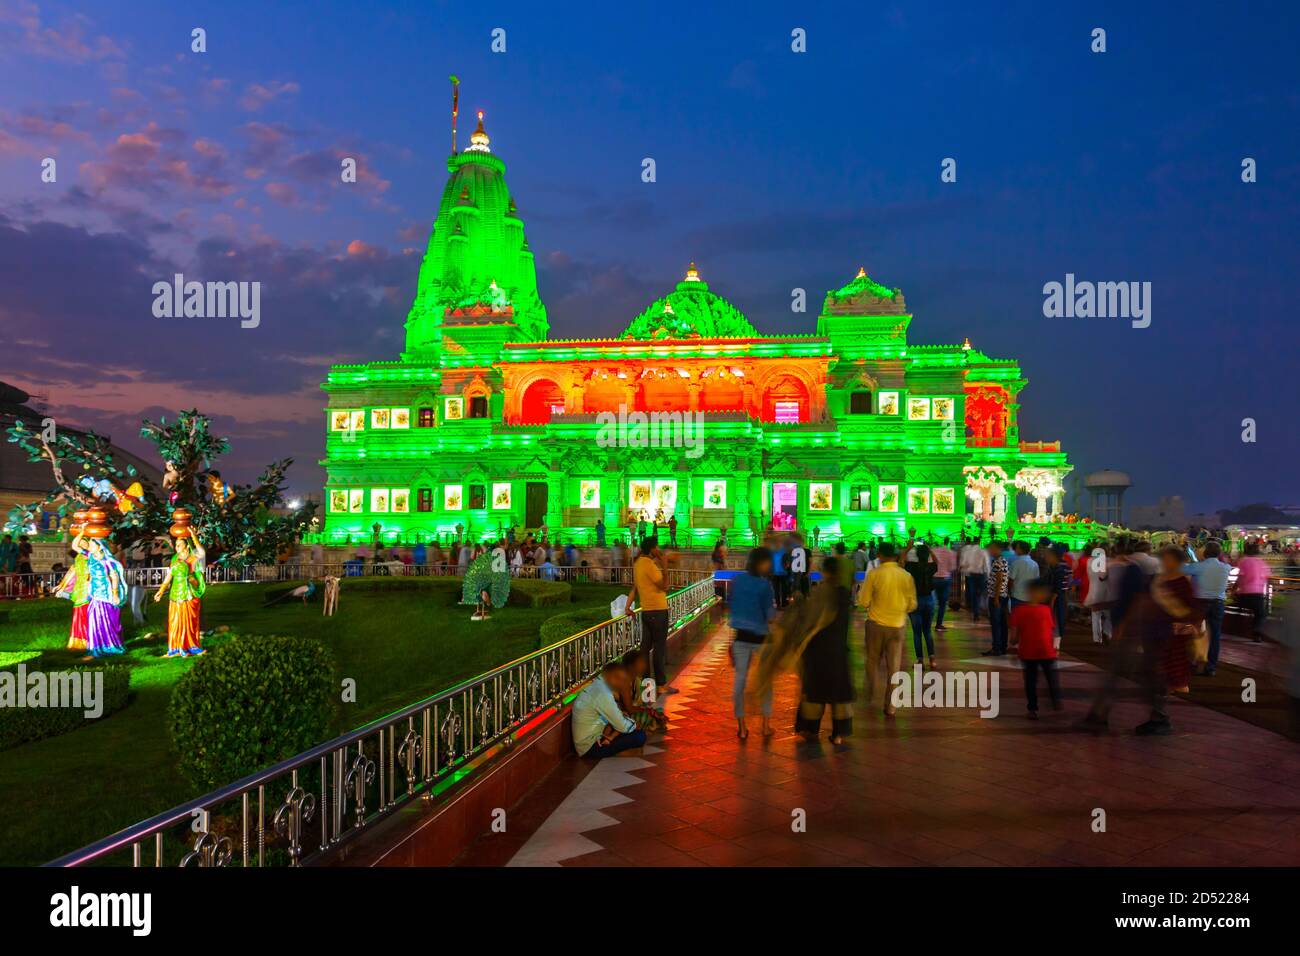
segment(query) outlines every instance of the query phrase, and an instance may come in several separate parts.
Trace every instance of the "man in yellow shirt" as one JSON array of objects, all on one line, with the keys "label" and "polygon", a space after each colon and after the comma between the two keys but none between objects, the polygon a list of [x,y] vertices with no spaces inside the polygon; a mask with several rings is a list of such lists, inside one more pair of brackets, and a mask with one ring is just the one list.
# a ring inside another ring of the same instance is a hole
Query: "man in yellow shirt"
[{"label": "man in yellow shirt", "polygon": [[[869,700],[874,700],[880,677],[880,664],[883,655],[889,677],[900,671],[903,645],[908,616],[918,605],[915,582],[911,574],[898,565],[894,544],[886,542],[881,544],[878,554],[880,565],[869,572],[859,592],[858,605],[868,611],[866,627],[866,665]],[[883,705],[885,715],[892,718],[894,711],[886,686]]]},{"label": "man in yellow shirt", "polygon": [[647,537],[643,541],[639,555],[633,565],[633,586],[629,595],[627,608],[630,613],[634,599],[639,600],[641,611],[642,638],[640,648],[650,656],[658,695],[677,693],[676,689],[667,686],[666,667],[666,645],[669,627],[667,594],[662,554],[654,537]]}]

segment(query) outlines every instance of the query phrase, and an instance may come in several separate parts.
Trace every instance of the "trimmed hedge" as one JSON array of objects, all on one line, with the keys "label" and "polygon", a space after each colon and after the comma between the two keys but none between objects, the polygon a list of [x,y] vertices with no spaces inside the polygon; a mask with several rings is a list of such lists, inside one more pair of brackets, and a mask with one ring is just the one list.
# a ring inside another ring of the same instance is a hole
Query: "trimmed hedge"
[{"label": "trimmed hedge", "polygon": [[361,578],[341,578],[340,583],[341,596],[349,592],[358,593],[369,593],[426,591],[432,595],[444,595],[453,596],[452,604],[459,601],[462,584],[462,579],[458,577],[377,576]]},{"label": "trimmed hedge", "polygon": [[240,635],[200,658],[192,669],[178,681],[168,708],[168,729],[183,777],[198,790],[214,789],[305,750],[327,739],[338,697],[333,656],[319,641],[308,637]]},{"label": "trimmed hedge", "polygon": [[[98,718],[88,718],[85,713],[87,707],[18,707],[15,700],[12,706],[0,706],[0,750],[67,733],[87,725],[90,720],[106,717],[126,706],[130,697],[130,667],[106,665],[101,667],[61,668],[59,672],[77,674],[103,672],[102,692],[97,704],[101,711]],[[41,670],[38,653],[17,652],[10,655],[0,670],[15,676],[0,678],[4,682],[16,681],[18,664],[26,664],[29,676],[31,672]]]},{"label": "trimmed hedge", "polygon": [[582,610],[572,611],[556,615],[544,622],[539,630],[539,648],[548,646],[610,619],[609,608],[589,608]]},{"label": "trimmed hedge", "polygon": [[507,603],[514,606],[533,607],[542,607],[561,606],[572,602],[572,588],[568,583],[527,578],[516,578],[511,581],[511,589]]}]

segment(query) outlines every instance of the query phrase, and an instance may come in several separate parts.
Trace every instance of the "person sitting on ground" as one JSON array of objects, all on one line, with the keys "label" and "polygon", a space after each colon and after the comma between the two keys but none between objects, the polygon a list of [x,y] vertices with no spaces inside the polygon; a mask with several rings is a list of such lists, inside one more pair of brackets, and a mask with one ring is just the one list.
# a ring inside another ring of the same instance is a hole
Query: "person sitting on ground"
[{"label": "person sitting on ground", "polygon": [[644,702],[642,698],[643,686],[648,690],[645,679],[649,669],[649,661],[645,652],[639,649],[634,649],[623,655],[622,662],[627,671],[628,679],[626,685],[618,695],[620,709],[631,718],[638,728],[650,732],[664,729],[667,725],[667,716],[663,711]]},{"label": "person sitting on ground", "polygon": [[572,727],[575,750],[581,756],[599,759],[627,750],[644,746],[646,739],[646,731],[637,727],[633,719],[620,710],[618,700],[629,684],[629,674],[623,664],[615,662],[605,665],[601,673],[579,693],[572,706]]},{"label": "person sitting on ground", "polygon": [[1037,674],[1041,670],[1045,677],[1053,710],[1062,710],[1061,697],[1056,667],[1057,649],[1053,636],[1055,621],[1051,602],[1053,587],[1047,578],[1039,578],[1028,585],[1028,601],[1015,607],[1009,616],[1010,646],[1018,649],[1023,673],[1029,719],[1038,719]]}]

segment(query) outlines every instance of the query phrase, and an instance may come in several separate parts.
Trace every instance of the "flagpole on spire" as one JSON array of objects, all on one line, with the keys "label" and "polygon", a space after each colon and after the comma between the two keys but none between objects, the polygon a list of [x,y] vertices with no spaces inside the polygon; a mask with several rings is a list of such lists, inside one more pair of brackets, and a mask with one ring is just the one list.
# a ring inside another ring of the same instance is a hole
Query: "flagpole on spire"
[{"label": "flagpole on spire", "polygon": [[449,78],[452,85],[452,120],[451,151],[453,155],[456,153],[456,132],[458,109],[459,80],[457,76],[453,74]]}]

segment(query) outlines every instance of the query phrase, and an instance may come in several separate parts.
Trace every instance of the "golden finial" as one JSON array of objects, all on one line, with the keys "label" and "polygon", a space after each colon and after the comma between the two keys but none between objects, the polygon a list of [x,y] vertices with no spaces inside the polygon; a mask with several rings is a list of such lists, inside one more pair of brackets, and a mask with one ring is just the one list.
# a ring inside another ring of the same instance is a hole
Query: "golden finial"
[{"label": "golden finial", "polygon": [[475,131],[470,135],[471,142],[470,151],[486,152],[490,152],[489,145],[490,140],[484,129],[483,120],[484,112],[480,109],[477,113],[478,124]]},{"label": "golden finial", "polygon": [[685,281],[689,281],[696,282],[701,281],[695,261],[691,261],[685,276]]},{"label": "golden finial", "polygon": [[866,278],[867,275],[864,267],[860,267],[855,278]]}]

